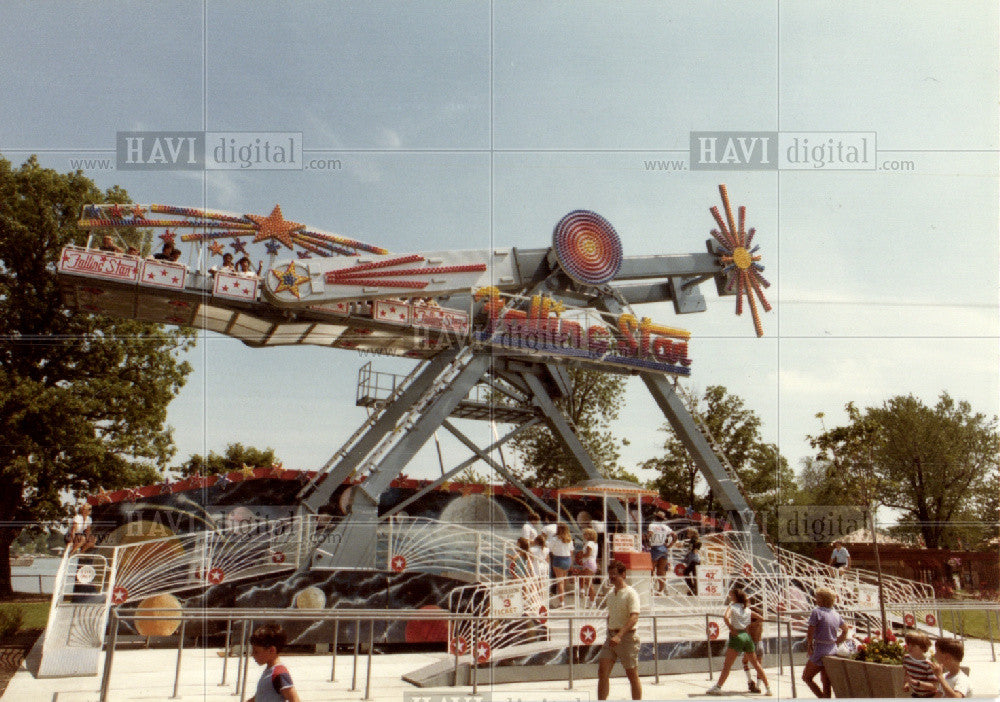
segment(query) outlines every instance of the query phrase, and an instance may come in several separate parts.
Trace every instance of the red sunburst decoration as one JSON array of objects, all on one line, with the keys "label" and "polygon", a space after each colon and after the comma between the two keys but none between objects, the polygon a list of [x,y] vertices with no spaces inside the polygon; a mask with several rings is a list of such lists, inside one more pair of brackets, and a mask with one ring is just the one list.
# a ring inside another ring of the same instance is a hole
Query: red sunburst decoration
[{"label": "red sunburst decoration", "polygon": [[717,251],[719,262],[727,276],[726,290],[731,291],[735,288],[736,294],[736,314],[741,315],[743,311],[743,299],[745,295],[749,303],[757,337],[764,336],[757,305],[757,297],[765,311],[771,311],[771,306],[764,295],[762,288],[770,287],[770,283],[760,274],[765,268],[759,264],[762,255],[756,253],[760,246],[750,248],[755,234],[755,228],[745,229],[746,209],[743,205],[738,208],[738,225],[734,220],[725,184],[720,184],[719,189],[726,216],[725,222],[716,206],[712,206],[710,210],[720,229],[710,231],[722,249]]}]

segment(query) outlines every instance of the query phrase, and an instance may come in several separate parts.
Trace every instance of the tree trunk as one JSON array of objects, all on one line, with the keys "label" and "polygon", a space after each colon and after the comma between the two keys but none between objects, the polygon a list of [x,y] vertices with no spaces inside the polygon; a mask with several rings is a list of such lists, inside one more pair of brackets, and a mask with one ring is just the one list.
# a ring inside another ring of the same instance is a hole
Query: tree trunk
[{"label": "tree trunk", "polygon": [[17,528],[5,527],[0,527],[0,600],[11,599],[13,595],[12,576],[10,562],[10,548],[12,543],[16,538],[21,529]]}]

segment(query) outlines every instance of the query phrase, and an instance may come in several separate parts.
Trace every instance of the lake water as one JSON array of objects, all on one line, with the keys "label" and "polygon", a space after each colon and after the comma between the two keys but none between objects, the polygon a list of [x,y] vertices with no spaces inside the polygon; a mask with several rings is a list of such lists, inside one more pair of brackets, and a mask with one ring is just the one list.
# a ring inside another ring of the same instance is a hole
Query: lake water
[{"label": "lake water", "polygon": [[61,561],[60,557],[35,557],[34,561],[30,567],[11,567],[13,588],[16,592],[29,593],[51,593],[54,581]]}]

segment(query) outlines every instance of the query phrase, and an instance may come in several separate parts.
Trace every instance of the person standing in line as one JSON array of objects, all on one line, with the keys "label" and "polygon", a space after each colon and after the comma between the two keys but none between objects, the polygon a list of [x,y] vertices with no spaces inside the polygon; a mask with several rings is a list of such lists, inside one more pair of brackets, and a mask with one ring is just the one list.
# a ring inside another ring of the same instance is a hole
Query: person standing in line
[{"label": "person standing in line", "polygon": [[687,550],[683,558],[682,563],[684,566],[683,574],[688,590],[689,597],[697,595],[697,586],[696,573],[697,567],[701,562],[700,552],[701,546],[700,536],[695,528],[690,528],[685,532],[688,539],[687,546]]},{"label": "person standing in line", "polygon": [[849,568],[850,562],[850,554],[843,544],[840,540],[834,542],[829,563],[836,571],[838,575]]},{"label": "person standing in line", "polygon": [[756,670],[758,678],[763,684],[765,695],[771,696],[768,679],[756,655],[756,648],[748,631],[752,621],[752,615],[746,593],[741,589],[733,588],[728,595],[729,604],[723,616],[724,621],[730,631],[722,670],[715,685],[706,691],[707,695],[720,696],[725,694],[721,688],[725,682],[737,657],[743,654]]},{"label": "person standing in line", "polygon": [[607,700],[610,689],[610,674],[616,659],[621,662],[630,683],[632,700],[642,699],[642,688],[638,673],[638,657],[640,641],[636,631],[640,610],[640,601],[638,593],[625,580],[627,569],[624,563],[616,560],[607,565],[608,577],[614,589],[607,595],[606,602],[608,611],[607,626],[607,638],[600,651],[598,659],[598,700]]},{"label": "person standing in line", "polygon": [[590,606],[595,605],[596,589],[593,584],[593,579],[598,569],[597,558],[598,548],[596,531],[592,528],[583,529],[584,546],[578,553],[580,560],[580,567],[583,574],[579,579],[581,592],[587,595]]},{"label": "person standing in line", "polygon": [[573,540],[568,525],[560,523],[557,527],[555,538],[549,540],[548,544],[551,552],[553,573],[556,579],[556,587],[558,594],[559,607],[564,606],[565,594],[565,579],[572,564]]},{"label": "person standing in line", "polygon": [[666,513],[657,509],[647,529],[651,560],[654,567],[655,579],[655,593],[662,593],[666,587],[665,577],[670,565],[669,553],[668,549],[677,541],[676,536],[672,529],[666,524]]},{"label": "person standing in line", "polygon": [[[822,698],[831,698],[831,684],[823,664],[823,657],[835,654],[837,646],[847,638],[848,627],[839,613],[833,609],[836,599],[834,592],[826,588],[818,588],[814,593],[814,600],[817,606],[812,612],[807,623],[807,650],[809,657],[802,674],[802,679],[816,696]],[[822,689],[812,680],[818,672],[821,678]]]},{"label": "person standing in line", "polygon": [[525,523],[522,525],[521,536],[526,539],[529,543],[533,543],[538,535],[540,528],[540,519],[537,513],[533,511],[529,511]]},{"label": "person standing in line", "polygon": [[70,554],[87,551],[94,546],[95,540],[92,534],[92,528],[91,507],[89,503],[84,502],[78,508],[77,513],[72,519],[69,531],[66,538],[66,542],[70,547]]}]

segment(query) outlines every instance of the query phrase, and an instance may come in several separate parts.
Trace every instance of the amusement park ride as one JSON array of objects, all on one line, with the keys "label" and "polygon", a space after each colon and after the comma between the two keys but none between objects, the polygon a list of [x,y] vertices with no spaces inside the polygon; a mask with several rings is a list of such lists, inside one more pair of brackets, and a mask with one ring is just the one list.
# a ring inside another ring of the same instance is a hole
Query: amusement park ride
[{"label": "amusement park ride", "polygon": [[[754,228],[747,230],[745,207],[733,212],[725,186],[719,186],[723,207],[709,209],[717,225],[704,253],[627,257],[615,229],[599,214],[582,210],[569,213],[555,225],[550,248],[507,248],[390,254],[384,249],[285,220],[279,206],[266,217],[160,205],[99,204],[85,207],[79,227],[96,233],[161,230],[161,241],[192,243],[192,266],[90,247],[66,247],[57,266],[65,303],[75,310],[205,329],[234,337],[253,347],[309,344],[419,359],[413,371],[380,395],[358,397],[373,410],[368,419],[318,472],[299,475],[290,503],[297,511],[278,542],[269,531],[237,554],[223,528],[157,539],[106,541],[93,557],[102,563],[90,577],[100,595],[90,603],[89,629],[74,636],[71,620],[85,620],[66,587],[53,594],[53,615],[45,643],[50,675],[95,668],[108,607],[173,592],[186,598],[185,608],[222,601],[212,593],[230,587],[229,604],[265,575],[302,585],[320,608],[333,593],[320,579],[361,571],[385,571],[391,580],[420,571],[453,578],[442,597],[451,605],[458,588],[498,587],[519,575],[508,568],[513,540],[499,537],[483,548],[483,535],[412,520],[402,510],[427,496],[476,459],[488,463],[535,511],[551,514],[554,509],[489,454],[526,428],[543,423],[593,482],[604,478],[556,401],[570,392],[568,365],[638,375],[699,468],[728,521],[721,563],[748,582],[757,579],[766,607],[782,606],[791,561],[763,537],[734,473],[724,465],[675,388],[676,378],[690,374],[689,332],[635,315],[632,305],[671,301],[678,315],[707,309],[699,284],[712,280],[720,295],[735,295],[737,315],[748,305],[757,336],[763,335],[759,307],[769,310]],[[473,458],[435,481],[421,484],[386,508],[386,496],[399,485],[406,464],[440,427],[471,450]],[[269,259],[261,275],[208,268],[208,257],[221,255],[226,238],[238,256],[248,243],[264,243]],[[491,419],[515,427],[489,447],[479,447],[450,418]],[[449,556],[435,545],[438,538],[452,549],[468,537],[476,554],[474,567],[440,566]],[[610,520],[624,530],[631,523],[626,504],[612,499]],[[67,556],[59,579],[65,585],[84,567]],[[519,611],[536,615],[548,605],[547,594],[539,594]],[[220,489],[240,476],[206,479],[195,487]],[[160,492],[131,492],[132,503]],[[718,609],[720,592],[700,604]],[[700,598],[681,598],[677,607],[693,607]],[[330,518],[330,502],[341,504],[341,516]],[[149,564],[156,561],[156,578],[151,578]],[[74,606],[73,616],[55,616]]]}]

